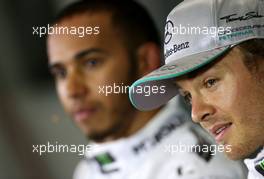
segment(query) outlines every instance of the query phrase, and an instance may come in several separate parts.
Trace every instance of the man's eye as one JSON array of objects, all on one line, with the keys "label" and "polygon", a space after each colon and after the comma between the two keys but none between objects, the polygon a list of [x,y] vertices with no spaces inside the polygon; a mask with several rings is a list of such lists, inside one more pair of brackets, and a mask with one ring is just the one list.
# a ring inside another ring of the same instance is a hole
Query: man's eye
[{"label": "man's eye", "polygon": [[61,79],[65,78],[67,74],[65,69],[53,69],[51,72],[52,75],[57,79]]},{"label": "man's eye", "polygon": [[206,88],[210,88],[214,86],[217,82],[217,79],[210,79],[206,80],[204,84]]},{"label": "man's eye", "polygon": [[97,59],[88,59],[90,60],[86,60],[84,63],[86,67],[90,68],[98,66],[100,63],[101,62]]}]

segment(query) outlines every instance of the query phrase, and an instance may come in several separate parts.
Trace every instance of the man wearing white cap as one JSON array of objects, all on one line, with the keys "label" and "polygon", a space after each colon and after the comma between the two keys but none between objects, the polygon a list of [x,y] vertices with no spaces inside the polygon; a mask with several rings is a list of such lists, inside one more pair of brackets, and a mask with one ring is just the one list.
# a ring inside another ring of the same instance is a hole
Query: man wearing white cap
[{"label": "man wearing white cap", "polygon": [[[249,178],[264,178],[264,138],[263,134],[264,126],[264,11],[264,0],[185,0],[171,11],[168,16],[165,31],[165,47],[164,51],[166,64],[143,78],[136,81],[130,89],[130,98],[135,107],[142,110],[146,110],[153,109],[162,105],[177,94],[181,94],[192,105],[192,118],[195,122],[199,122],[215,139],[217,143],[231,146],[231,151],[225,151],[228,157],[235,160],[240,159],[246,159],[245,162],[249,169]],[[140,93],[136,93],[134,89],[144,86],[153,86],[156,85],[164,85],[166,92],[162,93],[153,93],[147,96]]]},{"label": "man wearing white cap", "polygon": [[[209,142],[194,125],[184,123],[187,116],[181,106],[172,103],[168,106],[147,112],[142,112],[134,109],[130,103],[126,91],[121,92],[120,88],[132,84],[134,80],[155,69],[160,65],[160,46],[158,33],[150,17],[144,8],[135,1],[109,0],[92,0],[75,2],[62,11],[53,24],[53,28],[72,28],[93,27],[95,34],[87,34],[82,37],[70,34],[49,34],[47,44],[50,69],[55,78],[57,92],[65,110],[74,120],[76,124],[88,138],[90,144],[94,146],[91,150],[86,152],[83,159],[76,168],[73,179],[187,179],[243,179],[243,173],[240,165],[235,162],[231,162],[218,152],[214,145]],[[109,92],[106,96],[106,89],[115,88],[119,87],[119,92]],[[193,150],[185,148],[187,145],[196,146]]]}]

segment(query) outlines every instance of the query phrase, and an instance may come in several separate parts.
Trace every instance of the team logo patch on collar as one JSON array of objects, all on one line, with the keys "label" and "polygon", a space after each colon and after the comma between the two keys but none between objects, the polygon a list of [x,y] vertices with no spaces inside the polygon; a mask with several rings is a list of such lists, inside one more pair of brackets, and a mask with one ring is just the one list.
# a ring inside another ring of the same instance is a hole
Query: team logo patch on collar
[{"label": "team logo patch on collar", "polygon": [[113,156],[108,152],[104,153],[98,155],[94,157],[98,164],[99,164],[101,171],[103,174],[107,174],[118,171],[119,170],[116,166],[112,165],[115,164],[115,160]]},{"label": "team logo patch on collar", "polygon": [[255,165],[255,169],[263,176],[264,176],[264,158],[263,158]]}]

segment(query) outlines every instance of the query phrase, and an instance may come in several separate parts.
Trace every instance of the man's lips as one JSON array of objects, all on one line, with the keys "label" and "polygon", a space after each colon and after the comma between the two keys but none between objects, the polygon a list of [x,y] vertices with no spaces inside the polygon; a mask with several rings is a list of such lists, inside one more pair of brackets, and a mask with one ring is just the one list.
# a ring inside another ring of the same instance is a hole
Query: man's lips
[{"label": "man's lips", "polygon": [[74,118],[77,122],[81,122],[86,120],[90,120],[88,119],[97,111],[96,108],[81,108],[83,109],[79,109],[74,112]]},{"label": "man's lips", "polygon": [[211,130],[209,130],[211,134],[215,137],[216,142],[219,143],[223,140],[224,136],[228,131],[230,128],[232,124],[233,123],[223,123],[225,124],[220,124],[214,125],[214,126],[209,129]]}]

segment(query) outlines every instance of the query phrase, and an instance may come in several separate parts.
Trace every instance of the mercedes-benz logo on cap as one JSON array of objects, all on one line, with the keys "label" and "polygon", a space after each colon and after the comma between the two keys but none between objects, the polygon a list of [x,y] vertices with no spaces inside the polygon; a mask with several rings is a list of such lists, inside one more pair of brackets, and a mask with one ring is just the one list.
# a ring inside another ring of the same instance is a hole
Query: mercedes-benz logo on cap
[{"label": "mercedes-benz logo on cap", "polygon": [[173,30],[174,26],[173,22],[170,20],[169,19],[166,23],[165,28],[165,36],[164,40],[165,38],[164,43],[167,44],[168,44],[172,38],[172,34],[171,31]]}]

